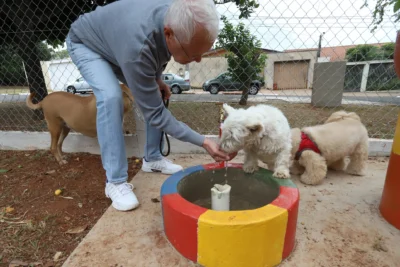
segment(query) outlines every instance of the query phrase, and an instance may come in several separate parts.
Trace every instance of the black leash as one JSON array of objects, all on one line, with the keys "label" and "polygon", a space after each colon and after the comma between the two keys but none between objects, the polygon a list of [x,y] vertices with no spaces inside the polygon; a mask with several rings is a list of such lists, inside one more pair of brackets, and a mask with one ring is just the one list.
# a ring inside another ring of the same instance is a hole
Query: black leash
[{"label": "black leash", "polygon": [[[160,147],[160,153],[165,157],[169,155],[170,153],[170,142],[168,136],[165,132],[162,132],[161,138],[160,140],[160,144],[159,149]],[[162,99],[165,107],[168,109],[169,105],[169,99],[166,99],[165,101],[165,91],[163,90],[161,91],[162,95]],[[163,136],[164,134],[167,142],[167,153],[165,154],[163,154],[163,148],[162,146]]]}]

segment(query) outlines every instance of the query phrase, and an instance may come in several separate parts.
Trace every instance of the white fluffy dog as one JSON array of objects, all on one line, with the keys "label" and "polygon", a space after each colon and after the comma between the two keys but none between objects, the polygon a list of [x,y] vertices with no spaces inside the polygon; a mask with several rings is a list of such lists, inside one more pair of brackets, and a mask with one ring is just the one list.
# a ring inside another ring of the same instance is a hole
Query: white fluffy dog
[{"label": "white fluffy dog", "polygon": [[247,109],[236,109],[224,103],[223,108],[227,116],[221,128],[221,137],[220,144],[222,149],[229,153],[236,152],[243,149],[245,153],[245,160],[243,166],[243,170],[247,173],[252,173],[258,169],[258,159],[267,164],[269,169],[274,172],[274,176],[280,178],[290,178],[290,174],[289,170],[290,166],[291,150],[291,132],[289,124],[283,113],[278,109],[272,106],[266,105],[262,105],[252,106]]},{"label": "white fluffy dog", "polygon": [[[301,130],[297,128],[292,129],[292,159],[294,159],[291,169],[291,174],[301,174],[301,182],[312,185],[320,184],[326,176],[328,168],[335,170],[346,170],[347,173],[355,175],[365,175],[366,162],[368,158],[368,133],[366,128],[362,123],[360,118],[356,113],[352,112],[339,111],[334,113],[326,120],[324,124],[310,127],[306,127]],[[350,158],[350,162],[346,169],[345,159],[348,155]]]}]

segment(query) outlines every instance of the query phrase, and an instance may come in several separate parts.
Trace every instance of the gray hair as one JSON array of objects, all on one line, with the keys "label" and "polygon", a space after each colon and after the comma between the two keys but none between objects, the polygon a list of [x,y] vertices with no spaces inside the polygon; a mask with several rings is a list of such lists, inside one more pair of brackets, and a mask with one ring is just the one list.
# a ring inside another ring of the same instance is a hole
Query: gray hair
[{"label": "gray hair", "polygon": [[208,34],[208,37],[211,42],[215,41],[218,35],[219,29],[219,16],[214,3],[212,0],[173,0],[165,15],[164,25],[171,28],[181,43],[189,44],[194,35],[198,25],[204,28]]}]

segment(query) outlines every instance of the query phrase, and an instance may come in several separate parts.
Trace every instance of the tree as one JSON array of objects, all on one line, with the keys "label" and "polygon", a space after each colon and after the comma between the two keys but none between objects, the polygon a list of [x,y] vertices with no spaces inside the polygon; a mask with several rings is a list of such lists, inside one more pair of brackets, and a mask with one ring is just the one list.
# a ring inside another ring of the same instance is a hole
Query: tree
[{"label": "tree", "polygon": [[24,70],[22,60],[18,54],[12,46],[8,45],[2,45],[0,48],[0,86],[26,86],[27,84]]},{"label": "tree", "polygon": [[64,49],[65,50],[56,51],[52,53],[51,59],[64,59],[69,57],[69,55],[68,51]]},{"label": "tree", "polygon": [[245,18],[249,18],[252,12],[253,14],[254,10],[255,9],[259,7],[259,6],[258,2],[254,0],[214,0],[214,3],[217,5],[226,4],[231,2],[235,3],[238,8],[240,12],[239,19]]},{"label": "tree", "polygon": [[395,43],[391,42],[392,43],[389,43],[382,45],[380,49],[382,53],[382,57],[385,59],[394,59]]},{"label": "tree", "polygon": [[[93,10],[98,6],[104,6],[117,0],[35,0],[2,0],[0,3],[0,46],[6,46],[13,47],[22,59],[26,69],[30,91],[36,93],[34,103],[44,98],[47,94],[44,77],[41,69],[39,53],[36,43],[37,44],[45,40],[54,47],[63,43],[71,25],[82,13],[88,12]],[[254,9],[258,7],[256,0],[215,0],[215,3],[219,5],[234,2],[238,7],[241,13],[240,17],[248,18]]]},{"label": "tree", "polygon": [[14,51],[18,54],[23,61],[27,74],[30,91],[37,94],[33,102],[38,102],[47,95],[47,91],[43,74],[40,62],[41,56],[40,43],[45,40],[50,44],[54,46],[63,43],[68,32],[71,24],[80,14],[91,10],[100,5],[104,5],[116,0],[54,0],[50,1],[44,0],[3,0],[0,4],[0,46],[12,47]]},{"label": "tree", "polygon": [[223,15],[222,20],[224,23],[224,27],[218,36],[217,47],[224,48],[229,52],[225,54],[228,62],[228,72],[234,80],[242,84],[242,95],[239,104],[242,105],[246,105],[248,97],[248,90],[253,79],[255,79],[265,66],[267,56],[261,52],[261,41],[256,38],[256,36],[252,35],[242,22],[235,26],[233,26]]},{"label": "tree", "polygon": [[350,62],[368,61],[373,60],[380,60],[393,59],[394,50],[395,46],[394,43],[389,43],[383,45],[379,47],[372,45],[366,44],[362,45],[358,45],[355,47],[351,48],[346,51],[346,59]]},{"label": "tree", "polygon": [[378,47],[371,45],[365,44],[363,45],[358,45],[355,47],[351,48],[346,51],[346,57],[349,62],[367,61],[372,60],[376,60],[379,54]]},{"label": "tree", "polygon": [[[387,9],[388,8],[392,7],[394,13],[392,17],[394,18],[394,22],[398,22],[400,19],[400,0],[377,0],[373,14],[373,20],[371,24],[373,27],[371,31],[373,33],[382,22],[384,16]],[[366,0],[363,6],[361,7],[368,7],[368,1]]]},{"label": "tree", "polygon": [[[17,49],[11,45],[0,45],[0,85],[5,86],[26,86],[28,85],[26,77],[25,70],[22,58],[19,55]],[[36,50],[38,51],[40,60],[42,61],[46,61],[51,59],[51,55],[53,51],[43,42],[39,42],[36,46]]]}]

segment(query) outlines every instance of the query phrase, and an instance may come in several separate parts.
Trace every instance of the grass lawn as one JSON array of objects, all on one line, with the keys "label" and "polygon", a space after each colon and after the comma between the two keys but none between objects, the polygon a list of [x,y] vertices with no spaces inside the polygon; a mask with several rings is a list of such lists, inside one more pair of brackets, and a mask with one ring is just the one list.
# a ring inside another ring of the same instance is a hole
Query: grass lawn
[{"label": "grass lawn", "polygon": [[[290,103],[280,100],[271,100],[263,103],[272,105],[282,110],[289,120],[291,127],[301,127],[319,124],[328,118],[328,116],[334,112],[342,109],[356,112],[361,118],[368,130],[371,138],[393,139],[399,110],[398,106],[392,105],[381,106],[367,105],[344,105],[340,107],[332,108],[317,108],[313,107],[309,104],[297,103]],[[176,118],[187,124],[195,130],[202,134],[218,134],[219,121],[219,110],[220,106],[215,103],[181,102],[170,102],[169,108]],[[46,131],[47,127],[44,120],[38,120],[34,112],[26,107],[24,103],[0,103],[0,130],[11,131],[11,130],[24,131]],[[129,114],[125,120],[124,127],[126,133],[135,133],[135,124],[133,114]],[[240,106],[235,103],[228,103],[236,108]],[[248,104],[248,106],[258,104],[253,102]]]},{"label": "grass lawn", "polygon": [[[330,108],[317,108],[313,107],[309,104],[297,103],[290,103],[279,100],[272,100],[264,103],[272,105],[282,110],[289,122],[291,127],[301,127],[315,125],[321,123],[325,120],[334,112],[342,109],[355,112],[361,117],[362,121],[366,126],[369,132],[369,137],[374,138],[393,139],[399,108],[394,105],[381,106],[363,105],[343,105],[342,107]],[[197,131],[203,134],[218,134],[219,120],[219,106],[215,103],[177,102],[170,102],[170,111],[180,120],[184,122]],[[236,108],[240,107],[237,103],[228,103]],[[249,103],[247,106],[258,104],[256,103]]]}]

